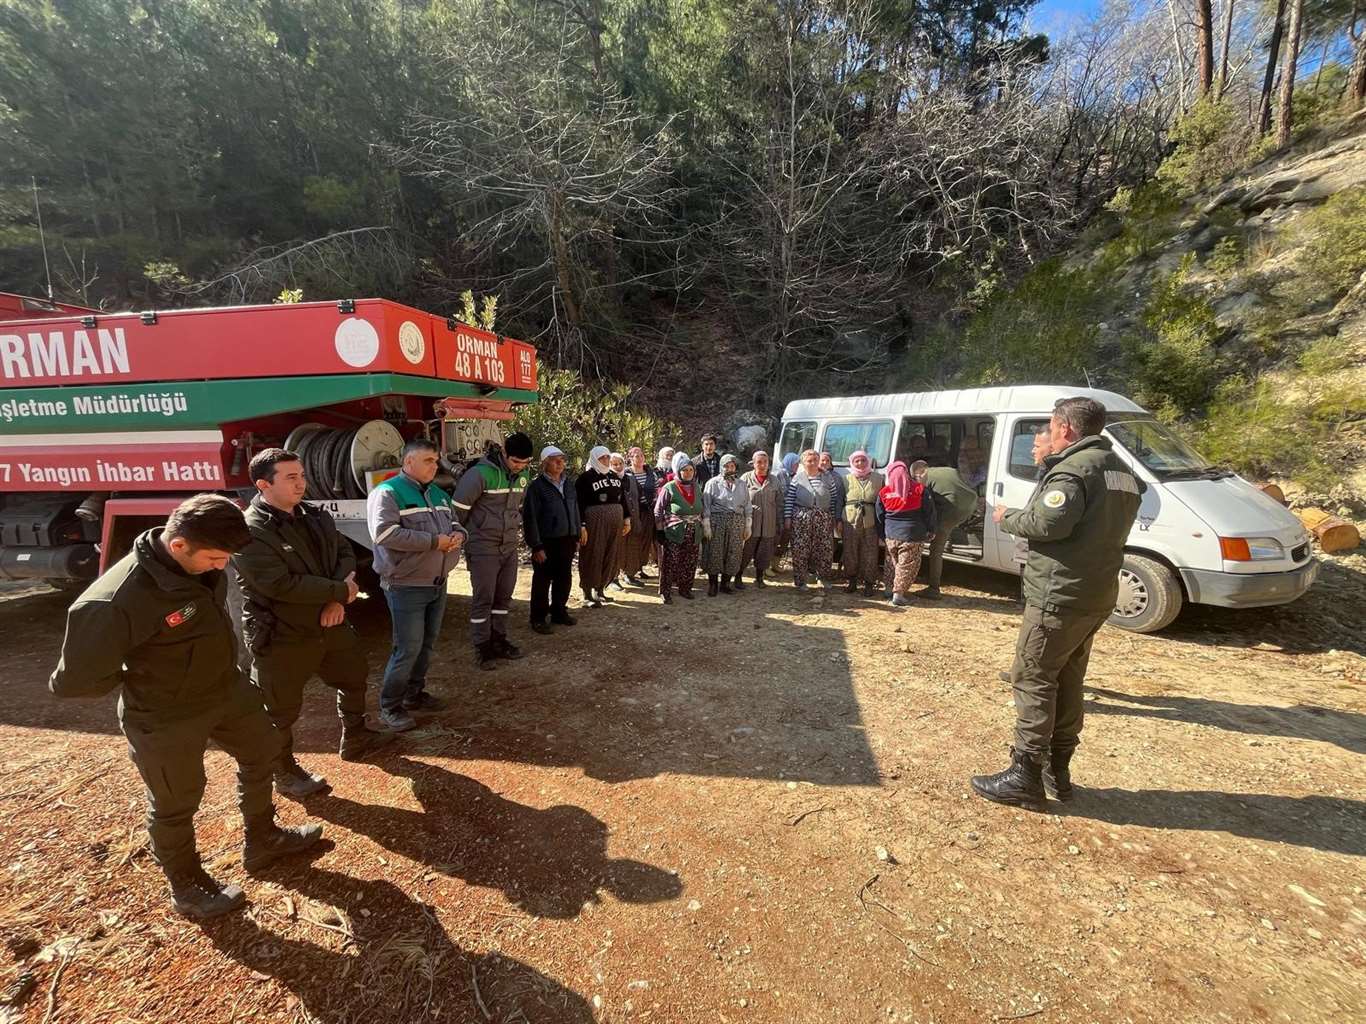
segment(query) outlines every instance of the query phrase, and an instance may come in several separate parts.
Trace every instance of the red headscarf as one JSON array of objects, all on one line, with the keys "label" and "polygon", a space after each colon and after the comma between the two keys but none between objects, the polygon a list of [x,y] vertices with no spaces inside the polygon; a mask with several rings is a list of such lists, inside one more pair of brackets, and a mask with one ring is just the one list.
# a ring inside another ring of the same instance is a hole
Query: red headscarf
[{"label": "red headscarf", "polygon": [[882,488],[879,496],[887,512],[914,511],[920,509],[924,493],[924,485],[912,479],[904,462],[895,460],[888,468],[886,475],[887,485]]}]

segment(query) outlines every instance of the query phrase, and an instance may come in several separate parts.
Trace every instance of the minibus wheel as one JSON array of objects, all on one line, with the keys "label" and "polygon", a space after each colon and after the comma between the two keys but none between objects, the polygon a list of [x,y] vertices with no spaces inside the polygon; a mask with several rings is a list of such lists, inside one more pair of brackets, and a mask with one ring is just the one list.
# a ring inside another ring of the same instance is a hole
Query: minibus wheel
[{"label": "minibus wheel", "polygon": [[1114,611],[1108,620],[1109,624],[1132,632],[1149,633],[1162,629],[1174,620],[1182,607],[1183,597],[1179,582],[1172,571],[1164,564],[1148,557],[1126,553],[1119,575],[1119,592]]}]

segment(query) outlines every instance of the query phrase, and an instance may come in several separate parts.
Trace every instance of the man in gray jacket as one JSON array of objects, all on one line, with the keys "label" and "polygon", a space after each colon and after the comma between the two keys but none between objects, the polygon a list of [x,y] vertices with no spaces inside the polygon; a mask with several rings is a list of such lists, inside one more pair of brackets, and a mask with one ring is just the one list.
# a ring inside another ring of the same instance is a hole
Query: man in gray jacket
[{"label": "man in gray jacket", "polygon": [[467,560],[471,576],[472,596],[470,616],[472,642],[480,668],[493,669],[497,660],[522,658],[520,650],[507,639],[507,621],[511,598],[516,585],[518,551],[522,536],[522,503],[530,479],[528,471],[532,453],[532,440],[524,433],[512,433],[501,447],[493,446],[487,455],[461,475],[453,496],[454,513],[469,535]]},{"label": "man in gray jacket", "polygon": [[392,615],[393,649],[385,669],[380,698],[382,720],[393,731],[411,730],[416,724],[410,712],[440,710],[441,702],[425,691],[425,679],[432,650],[441,630],[447,595],[447,575],[458,562],[467,531],[456,521],[449,496],[432,482],[438,470],[438,447],[431,441],[417,438],[403,447],[403,472],[372,489],[367,502],[368,525],[374,547],[374,563]]}]

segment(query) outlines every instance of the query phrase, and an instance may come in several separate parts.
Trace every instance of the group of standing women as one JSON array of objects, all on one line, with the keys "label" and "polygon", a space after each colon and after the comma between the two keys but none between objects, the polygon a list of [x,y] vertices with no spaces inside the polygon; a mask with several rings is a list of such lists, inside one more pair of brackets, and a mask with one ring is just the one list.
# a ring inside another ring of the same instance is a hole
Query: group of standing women
[{"label": "group of standing women", "polygon": [[[710,597],[744,590],[743,573],[753,564],[755,586],[761,588],[782,544],[790,542],[794,585],[803,591],[814,578],[824,587],[832,586],[835,537],[841,537],[848,592],[874,596],[880,588],[899,606],[909,603],[910,586],[918,571],[923,545],[934,538],[937,518],[933,492],[925,480],[926,463],[893,463],[883,475],[863,450],[851,455],[847,478],[836,473],[828,455],[811,450],[786,456],[783,467],[772,472],[767,452],[755,452],[749,471],[742,474],[738,458],[728,452],[699,465],[684,452],[661,448],[654,466],[648,465],[642,449],[632,447],[625,455],[595,446],[575,487],[587,539],[580,553],[580,582],[586,606],[599,607],[613,600],[605,594],[608,587],[645,586],[651,560],[659,567],[658,589],[664,603],[693,598],[693,584],[700,564]],[[879,570],[879,551],[885,547],[887,559]]]}]

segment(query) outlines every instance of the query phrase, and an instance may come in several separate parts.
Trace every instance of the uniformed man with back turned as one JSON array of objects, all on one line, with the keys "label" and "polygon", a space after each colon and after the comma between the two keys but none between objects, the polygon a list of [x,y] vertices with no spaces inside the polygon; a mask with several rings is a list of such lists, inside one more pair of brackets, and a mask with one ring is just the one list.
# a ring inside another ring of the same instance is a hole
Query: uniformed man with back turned
[{"label": "uniformed man with back turned", "polygon": [[337,710],[341,721],[340,758],[350,761],[362,759],[393,740],[396,733],[371,729],[365,722],[367,659],[348,617],[347,607],[357,599],[356,559],[349,541],[341,535],[328,511],[304,501],[307,484],[303,465],[296,453],[270,447],[252,457],[248,472],[258,491],[244,516],[253,539],[232,561],[243,595],[243,634],[253,655],[252,677],[281,736],[282,749],[275,773],[276,791],[298,799],[329,788],[326,780],[302,767],[295,758],[293,728],[301,712],[305,685],[315,675],[337,691]]},{"label": "uniformed man with back turned", "polygon": [[169,880],[175,910],[190,917],[208,918],[237,909],[246,901],[238,885],[221,885],[203,869],[196,849],[193,818],[205,790],[204,756],[210,737],[237,761],[238,802],[245,822],[244,868],[255,872],[280,857],[313,847],[323,832],[318,824],[280,828],[274,821],[270,780],[280,752],[280,738],[255,689],[239,669],[236,636],[226,603],[226,568],[231,554],[244,548],[251,538],[241,510],[226,496],[203,494],[182,502],[164,524],[137,536],[131,551],[88,588],[69,610],[61,658],[48,686],[59,697],[97,697],[119,689],[118,715],[133,760],[145,784],[149,803],[148,824],[152,853]]},{"label": "uniformed man with back turned", "polygon": [[938,519],[938,527],[928,549],[926,570],[928,586],[914,596],[923,599],[942,600],[941,585],[944,554],[950,543],[953,530],[972,516],[977,507],[978,496],[975,490],[964,482],[954,466],[931,466],[926,470],[925,481],[930,487]]},{"label": "uniformed man with back turned", "polygon": [[1027,507],[1018,510],[997,504],[992,517],[1004,530],[1030,543],[1024,574],[1025,609],[1011,675],[1016,707],[1016,724],[1011,766],[996,774],[972,777],[971,786],[983,798],[1010,805],[1039,806],[1047,793],[1060,801],[1071,798],[1070,763],[1083,724],[1083,684],[1094,636],[1115,608],[1125,543],[1138,511],[1144,485],[1113,451],[1110,440],[1101,436],[1107,414],[1103,405],[1089,398],[1068,398],[1056,404],[1050,424],[1052,454],[1044,460],[1044,474]]}]

